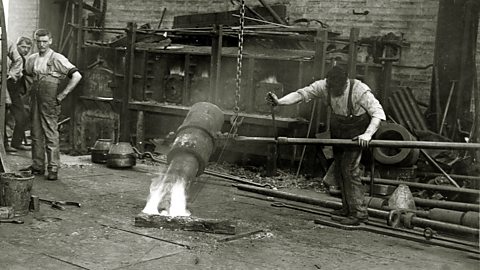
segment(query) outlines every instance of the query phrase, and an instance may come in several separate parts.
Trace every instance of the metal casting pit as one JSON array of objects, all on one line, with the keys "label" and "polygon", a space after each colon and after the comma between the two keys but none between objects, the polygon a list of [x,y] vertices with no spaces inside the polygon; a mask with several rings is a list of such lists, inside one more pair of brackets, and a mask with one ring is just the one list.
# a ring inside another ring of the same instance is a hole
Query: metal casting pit
[{"label": "metal casting pit", "polygon": [[[146,205],[142,212],[153,217],[162,215],[170,218],[178,216],[185,217],[191,216],[187,208],[187,198],[196,197],[191,194],[197,194],[203,188],[203,184],[193,185],[194,189],[191,184],[198,176],[202,174],[215,147],[215,140],[216,134],[220,131],[224,121],[224,114],[216,105],[205,102],[200,102],[193,105],[181,126],[177,130],[177,134],[175,139],[167,156],[167,160],[169,165],[165,174],[152,179],[152,183],[150,187],[150,194]],[[167,207],[161,212],[158,211],[159,203],[166,202]],[[183,224],[185,220],[182,221],[181,223],[175,222],[174,227],[183,228],[189,228]],[[192,221],[188,219],[188,223],[197,221]]]},{"label": "metal casting pit", "polygon": [[225,234],[232,235],[236,233],[237,223],[229,220],[223,219],[212,219],[193,217],[174,217],[155,215],[150,215],[142,213],[135,217],[135,226],[140,227],[159,228],[163,228],[173,230],[198,231],[202,232],[220,234]]}]

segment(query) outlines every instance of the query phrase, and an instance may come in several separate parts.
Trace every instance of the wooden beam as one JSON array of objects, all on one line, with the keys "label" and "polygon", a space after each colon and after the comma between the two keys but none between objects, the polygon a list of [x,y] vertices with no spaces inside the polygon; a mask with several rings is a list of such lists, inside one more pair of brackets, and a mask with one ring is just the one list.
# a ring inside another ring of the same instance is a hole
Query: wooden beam
[{"label": "wooden beam", "polygon": [[163,228],[173,230],[198,231],[201,232],[232,235],[236,233],[236,223],[228,220],[222,219],[209,219],[194,217],[172,217],[156,215],[149,215],[142,213],[135,217],[135,226],[140,227],[159,228]]},{"label": "wooden beam", "polygon": [[217,104],[219,93],[219,88],[221,72],[222,45],[223,37],[223,25],[218,25],[214,27],[214,32],[212,40],[211,52],[210,75],[210,89],[211,93],[210,100],[212,103]]},{"label": "wooden beam", "polygon": [[347,67],[348,74],[350,79],[355,79],[356,75],[356,70],[357,46],[359,38],[359,29],[357,28],[352,28],[350,32],[349,47],[349,55]]}]

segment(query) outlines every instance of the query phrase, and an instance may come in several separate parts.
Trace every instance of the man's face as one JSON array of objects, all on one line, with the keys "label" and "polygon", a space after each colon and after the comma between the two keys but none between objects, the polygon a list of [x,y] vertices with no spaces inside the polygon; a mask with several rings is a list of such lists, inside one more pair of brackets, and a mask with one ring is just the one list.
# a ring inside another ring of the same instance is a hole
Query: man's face
[{"label": "man's face", "polygon": [[52,39],[48,36],[37,36],[36,41],[37,47],[39,52],[41,53],[45,53],[49,48],[52,43]]},{"label": "man's face", "polygon": [[329,92],[331,96],[336,97],[341,96],[344,92],[347,82],[347,81],[340,80],[342,81],[336,80],[327,80],[327,89]]},{"label": "man's face", "polygon": [[19,53],[23,56],[26,56],[30,51],[31,47],[32,46],[25,43],[26,42],[21,42],[21,43],[17,45],[17,49]]}]

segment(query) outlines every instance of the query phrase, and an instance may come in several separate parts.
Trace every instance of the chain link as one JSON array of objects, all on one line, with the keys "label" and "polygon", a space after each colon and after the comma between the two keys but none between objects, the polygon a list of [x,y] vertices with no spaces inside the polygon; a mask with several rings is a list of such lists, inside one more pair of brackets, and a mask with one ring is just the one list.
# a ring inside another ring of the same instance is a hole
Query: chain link
[{"label": "chain link", "polygon": [[228,134],[229,134],[223,146],[218,158],[217,162],[221,161],[225,150],[231,137],[235,134],[237,134],[238,128],[243,121],[243,117],[239,117],[240,108],[239,104],[241,96],[241,84],[242,66],[243,52],[243,48],[244,38],[243,40],[244,32],[245,6],[245,0],[241,0],[240,11],[240,26],[238,34],[238,45],[237,62],[236,85],[235,96],[235,100],[233,111],[234,113],[230,120],[231,128]]},{"label": "chain link", "polygon": [[237,117],[240,110],[239,104],[241,96],[241,84],[242,66],[243,54],[244,32],[245,10],[245,0],[241,0],[240,11],[240,25],[238,33],[238,43],[237,64],[236,83],[235,100],[235,104],[233,110]]}]

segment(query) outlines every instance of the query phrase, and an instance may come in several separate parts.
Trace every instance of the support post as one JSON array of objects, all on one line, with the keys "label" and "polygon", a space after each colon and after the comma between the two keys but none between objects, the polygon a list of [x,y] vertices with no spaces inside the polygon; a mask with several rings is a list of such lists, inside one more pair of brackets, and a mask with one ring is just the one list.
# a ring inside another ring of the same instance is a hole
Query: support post
[{"label": "support post", "polygon": [[356,71],[357,45],[359,37],[359,29],[357,28],[351,28],[350,34],[349,47],[349,55],[347,67],[348,74],[350,79],[355,79],[356,77]]},{"label": "support post", "polygon": [[[0,163],[1,167],[0,170],[3,172],[8,172],[8,168],[5,160],[6,154],[4,146],[5,119],[6,105],[5,105],[7,86],[7,57],[2,57],[1,64],[1,75],[0,108]],[[0,1],[0,13],[1,35],[1,51],[2,55],[6,56],[8,50],[6,25],[5,18],[5,14],[4,10],[3,1]]]},{"label": "support post", "polygon": [[130,142],[130,125],[129,104],[131,97],[133,85],[133,67],[135,47],[136,33],[136,23],[130,21],[127,25],[127,43],[125,56],[126,60],[125,63],[124,86],[122,94],[122,99],[120,115],[120,142]]},{"label": "support post", "polygon": [[218,100],[219,90],[219,82],[221,74],[221,58],[223,34],[223,25],[215,25],[214,28],[211,51],[210,79],[210,89],[211,93],[210,100],[212,103],[216,104]]},{"label": "support post", "polygon": [[184,79],[182,97],[182,104],[186,106],[187,105],[189,105],[190,96],[189,98],[190,88],[190,62],[191,56],[187,52],[184,57]]}]

